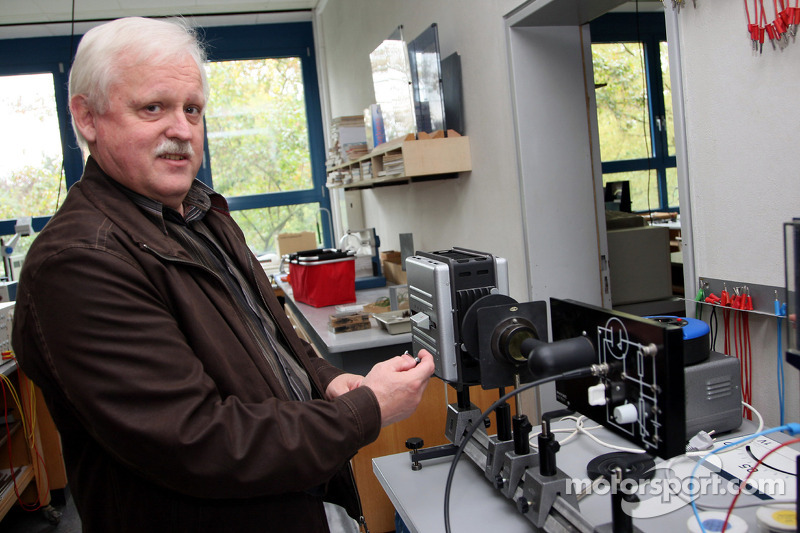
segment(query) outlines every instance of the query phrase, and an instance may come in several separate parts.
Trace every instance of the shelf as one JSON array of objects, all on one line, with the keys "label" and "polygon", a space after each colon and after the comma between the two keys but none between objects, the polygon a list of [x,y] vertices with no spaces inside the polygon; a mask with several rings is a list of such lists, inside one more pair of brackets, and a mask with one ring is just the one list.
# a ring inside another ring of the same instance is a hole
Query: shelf
[{"label": "shelf", "polygon": [[[21,427],[21,422],[17,421],[10,424],[7,432],[3,430],[0,437],[0,449],[4,446],[8,440],[9,436],[13,436]],[[2,424],[5,426],[5,423]]]},{"label": "shelf", "polygon": [[34,469],[27,465],[19,466],[16,475],[16,489],[14,482],[10,481],[0,488],[0,521],[8,512],[17,502],[17,493],[22,494],[35,479],[35,474]]},{"label": "shelf", "polygon": [[361,189],[437,179],[445,179],[457,177],[458,173],[472,170],[470,152],[469,137],[461,136],[451,130],[448,137],[431,137],[415,139],[413,135],[383,143],[361,158],[327,169],[328,188]]}]

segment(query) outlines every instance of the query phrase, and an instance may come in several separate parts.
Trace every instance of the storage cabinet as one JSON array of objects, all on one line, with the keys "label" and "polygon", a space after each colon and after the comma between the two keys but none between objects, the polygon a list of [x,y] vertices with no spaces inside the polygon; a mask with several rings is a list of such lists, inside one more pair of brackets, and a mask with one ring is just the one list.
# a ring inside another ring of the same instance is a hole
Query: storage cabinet
[{"label": "storage cabinet", "polygon": [[[405,441],[411,437],[423,438],[425,447],[447,444],[449,442],[445,437],[447,405],[456,401],[456,391],[437,378],[432,377],[423,395],[422,401],[412,416],[404,420],[383,428],[377,440],[361,449],[351,461],[358,490],[367,524],[373,533],[386,533],[394,531],[394,520],[395,510],[374,472],[372,462],[374,458],[406,452]],[[473,387],[470,391],[472,402],[483,411],[499,398],[499,392],[495,390],[484,390],[479,387]],[[492,426],[488,431],[491,435],[496,433],[495,417],[491,415]],[[411,470],[411,461],[409,456],[408,467]],[[512,399],[512,412],[514,404]]]},{"label": "storage cabinet", "polygon": [[396,139],[380,145],[363,157],[328,169],[327,187],[331,188],[360,189],[434,179],[443,179],[455,177],[458,173],[472,170],[469,138],[450,130],[447,137],[423,134],[417,139],[412,135]]}]

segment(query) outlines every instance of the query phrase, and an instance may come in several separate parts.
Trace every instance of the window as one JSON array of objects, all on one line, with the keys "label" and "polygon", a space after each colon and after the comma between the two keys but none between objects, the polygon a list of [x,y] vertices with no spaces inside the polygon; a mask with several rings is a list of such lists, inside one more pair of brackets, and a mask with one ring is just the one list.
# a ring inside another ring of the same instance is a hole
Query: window
[{"label": "window", "polygon": [[[15,220],[20,217],[40,217],[48,218],[54,213],[66,194],[66,187],[63,175],[63,161],[53,75],[48,73],[0,76],[0,123],[3,127],[0,131],[0,220]],[[25,236],[12,246],[15,254],[25,253],[33,240]],[[9,239],[3,239],[4,246],[9,243]],[[10,225],[10,233],[14,233],[14,227]]]},{"label": "window", "polygon": [[[212,97],[206,110],[206,124],[212,180],[215,189],[227,197],[249,196],[255,198],[261,194],[314,190],[309,143],[305,98],[300,57],[210,62],[207,69]],[[296,232],[315,228],[319,206],[307,203],[236,211],[233,216],[241,226],[251,247],[258,253],[274,252],[277,235],[283,232]]]},{"label": "window", "polygon": [[[227,197],[233,216],[242,227],[253,251],[258,254],[274,251],[277,233],[316,229],[321,244],[332,246],[329,218],[318,215],[331,207],[325,186],[324,141],[311,22],[264,25],[208,27],[201,31],[209,47],[209,64],[207,68],[211,89],[206,118],[207,151],[204,165],[197,177]],[[52,214],[59,198],[63,200],[64,190],[79,179],[82,172],[82,156],[72,133],[67,106],[66,88],[70,51],[79,42],[77,37],[0,40],[0,119],[6,127],[10,106],[24,107],[27,122],[33,115],[49,133],[32,133],[36,140],[24,144],[46,147],[39,165],[37,187],[27,187],[19,179],[11,186],[14,192],[0,200],[0,235],[14,234],[14,217],[34,214],[34,230],[40,230]],[[25,166],[19,150],[14,150],[9,158],[4,151],[1,159]],[[23,79],[37,86],[36,90],[21,89],[24,99],[20,99],[20,84]],[[22,139],[19,129],[4,127],[3,134]],[[0,179],[8,183],[6,167],[0,166]],[[29,207],[17,199],[25,194],[33,204]],[[14,144],[3,137],[3,149],[13,149]],[[5,210],[4,200],[10,205],[11,211]]]},{"label": "window", "polygon": [[63,199],[65,191],[62,169],[63,160],[52,73],[9,76],[0,76],[0,123],[4,124],[0,132],[0,219],[14,219],[20,216],[33,216],[52,215],[58,206],[59,198]]},{"label": "window", "polygon": [[671,97],[664,16],[660,13],[619,13],[605,15],[591,22],[592,50],[602,165],[604,185],[610,182],[626,180],[630,183],[631,207],[633,212],[675,211],[679,208]]},{"label": "window", "polygon": [[319,213],[331,210],[326,187],[324,138],[315,60],[313,54],[313,37],[310,23],[289,23],[264,26],[206,28],[205,40],[210,43],[208,72],[211,96],[206,115],[209,157],[208,182],[228,199],[233,216],[242,227],[252,249],[257,253],[274,252],[278,233],[308,230],[316,231],[320,242],[326,247],[333,246],[329,218]]}]

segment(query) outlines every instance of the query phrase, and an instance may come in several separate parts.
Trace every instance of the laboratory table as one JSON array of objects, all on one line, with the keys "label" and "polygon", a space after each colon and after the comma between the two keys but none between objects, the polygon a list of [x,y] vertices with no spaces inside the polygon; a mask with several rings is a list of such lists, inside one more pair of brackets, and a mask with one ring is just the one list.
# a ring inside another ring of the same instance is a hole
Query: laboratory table
[{"label": "laboratory table", "polygon": [[[373,470],[408,529],[413,533],[440,533],[444,531],[444,492],[452,458],[442,458],[424,461],[420,471],[412,471],[409,452],[373,459]],[[533,525],[517,511],[515,503],[493,488],[482,472],[467,456],[463,454],[456,468],[450,496],[450,517],[451,531],[461,533],[500,531],[507,533],[521,533],[534,531]],[[687,531],[688,520],[694,517],[691,506],[674,494],[670,495],[645,495],[638,515],[634,515],[633,525],[644,533]],[[580,434],[562,447],[557,456],[558,467],[579,482],[577,486],[584,487],[587,479],[586,467],[593,458],[613,451]],[[579,501],[580,514],[595,527],[611,523],[611,498],[607,491],[598,490]],[[717,454],[711,458],[721,467],[724,479],[743,479],[744,472],[738,468],[748,462],[745,449],[741,448]],[[756,504],[775,502],[765,494],[742,494],[733,513],[745,520],[751,533],[757,533]],[[671,472],[672,476],[664,479],[679,479],[686,485],[697,458],[680,458],[668,463],[658,460],[657,472]],[[732,495],[708,492],[697,499],[701,507],[725,512],[731,501]],[[592,434],[612,444],[630,446],[622,438],[601,427]],[[796,463],[797,450],[786,447],[778,451],[786,453],[770,455],[788,466]],[[767,447],[791,438],[781,433],[766,435],[768,441],[755,453],[763,456]],[[753,424],[746,420],[737,433],[719,438],[719,442],[728,442],[753,431]],[[793,499],[796,493],[796,476],[786,476],[788,494],[772,494],[782,500]],[[560,421],[552,424],[552,428],[568,428],[574,426],[572,422]],[[705,469],[705,463],[698,470],[697,476],[715,476]],[[566,437],[565,433],[558,433],[558,441]],[[536,435],[540,429],[535,427],[531,435]],[[763,475],[780,476],[772,472]],[[585,426],[594,426],[590,420]]]},{"label": "laboratory table", "polygon": [[[372,327],[368,329],[343,333],[334,333],[328,329],[329,316],[337,312],[335,306],[317,308],[295,300],[290,284],[276,276],[277,287],[285,293],[285,304],[289,315],[301,329],[308,341],[312,343],[321,356],[336,366],[348,372],[365,375],[377,362],[402,354],[407,350],[411,350],[411,333],[403,333],[392,335],[382,328],[371,317]],[[361,303],[371,303],[384,296],[388,297],[389,289],[384,287],[356,291],[356,302]]]}]

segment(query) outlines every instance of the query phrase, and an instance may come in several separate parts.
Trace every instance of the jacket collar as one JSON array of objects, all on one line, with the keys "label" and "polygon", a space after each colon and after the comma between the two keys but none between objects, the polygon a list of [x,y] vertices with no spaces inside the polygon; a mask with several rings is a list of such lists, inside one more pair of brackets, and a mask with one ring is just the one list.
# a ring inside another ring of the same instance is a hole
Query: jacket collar
[{"label": "jacket collar", "polygon": [[[173,239],[169,238],[163,220],[163,207],[161,203],[143,196],[123,186],[103,171],[97,162],[90,156],[87,160],[83,175],[77,185],[86,197],[117,226],[139,245],[145,245],[159,253],[188,259],[188,256]],[[205,212],[212,211],[229,216],[227,201],[220,195],[196,179],[187,198],[189,208],[196,213],[199,208],[205,216]],[[134,196],[141,200],[134,200]]]}]

